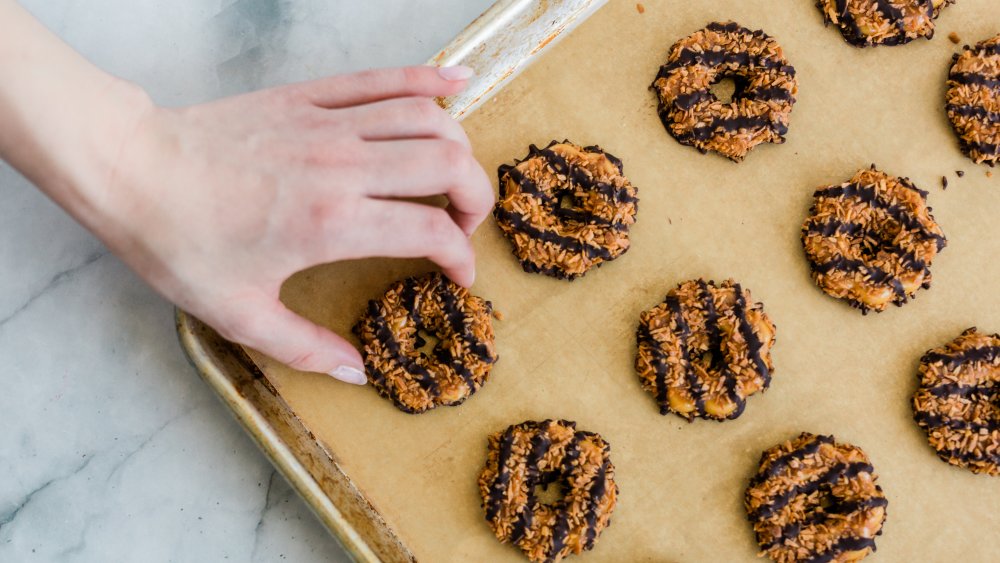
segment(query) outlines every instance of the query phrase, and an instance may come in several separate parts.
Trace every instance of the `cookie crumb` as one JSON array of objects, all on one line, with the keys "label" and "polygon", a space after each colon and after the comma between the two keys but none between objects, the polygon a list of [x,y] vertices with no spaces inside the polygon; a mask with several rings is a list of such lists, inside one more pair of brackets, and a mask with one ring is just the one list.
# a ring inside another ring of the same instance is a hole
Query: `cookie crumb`
[{"label": "cookie crumb", "polygon": [[639,14],[643,14],[645,11],[645,6],[641,3],[636,3],[636,8]]},{"label": "cookie crumb", "polygon": [[942,177],[941,179],[942,189],[946,190],[948,186],[948,181],[947,177],[943,176]]},{"label": "cookie crumb", "polygon": [[499,321],[503,321],[505,317],[503,313],[497,310],[493,310],[492,315],[495,319]]},{"label": "cookie crumb", "polygon": [[993,176],[993,175],[992,171],[988,170],[986,172],[986,177],[988,178],[992,178]]},{"label": "cookie crumb", "polygon": [[956,170],[955,172],[956,174],[959,178],[964,177],[965,173],[963,170]]},{"label": "cookie crumb", "polygon": [[961,40],[959,36],[956,32],[951,32],[948,36],[949,40],[954,44],[959,44]]}]

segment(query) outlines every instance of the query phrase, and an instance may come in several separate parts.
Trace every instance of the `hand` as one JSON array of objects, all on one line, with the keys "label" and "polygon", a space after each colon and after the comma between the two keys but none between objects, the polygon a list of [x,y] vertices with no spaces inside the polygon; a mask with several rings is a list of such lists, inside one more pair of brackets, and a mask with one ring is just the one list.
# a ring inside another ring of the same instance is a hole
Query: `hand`
[{"label": "hand", "polygon": [[[347,75],[266,90],[184,109],[162,109],[149,104],[135,112],[135,121],[111,170],[111,180],[91,191],[92,214],[86,222],[116,253],[158,291],[232,340],[253,347],[296,369],[328,373],[349,383],[365,383],[363,363],[357,350],[343,338],[292,313],[279,300],[279,288],[291,274],[317,264],[371,256],[431,258],[453,280],[468,287],[474,280],[474,255],[468,237],[485,218],[493,205],[493,188],[474,158],[462,128],[431,99],[463,90],[470,71],[463,68],[412,67]],[[446,210],[394,198],[447,194],[450,204]]]}]

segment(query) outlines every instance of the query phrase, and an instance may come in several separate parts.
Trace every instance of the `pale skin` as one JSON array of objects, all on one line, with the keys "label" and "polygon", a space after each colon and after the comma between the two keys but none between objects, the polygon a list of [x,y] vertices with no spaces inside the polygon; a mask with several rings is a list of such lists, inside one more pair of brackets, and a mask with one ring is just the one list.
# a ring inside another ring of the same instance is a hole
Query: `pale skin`
[{"label": "pale skin", "polygon": [[[495,196],[487,176],[475,159],[463,130],[432,99],[461,92],[472,72],[464,67],[415,67],[370,71],[278,87],[187,108],[159,108],[140,87],[100,71],[51,34],[13,0],[0,0],[0,156],[98,237],[158,292],[234,341],[256,349],[298,370],[326,373],[349,383],[365,384],[364,367],[358,350],[342,337],[291,312],[279,300],[279,288],[290,275],[314,265],[364,257],[427,257],[459,285],[470,286],[475,278],[475,256],[468,238],[490,211]],[[398,200],[440,194],[448,197],[448,209]]]}]

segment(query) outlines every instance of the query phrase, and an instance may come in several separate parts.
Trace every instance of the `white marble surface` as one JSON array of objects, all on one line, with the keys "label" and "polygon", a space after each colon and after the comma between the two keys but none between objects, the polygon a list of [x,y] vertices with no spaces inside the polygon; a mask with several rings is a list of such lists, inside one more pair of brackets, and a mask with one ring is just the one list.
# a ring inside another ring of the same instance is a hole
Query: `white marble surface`
[{"label": "white marble surface", "polygon": [[[347,561],[345,555],[186,362],[173,334],[172,306],[149,289],[98,242],[6,165],[0,165],[0,425],[0,561],[298,561]],[[160,104],[181,105],[284,82],[370,67],[423,62],[492,2],[482,0],[25,0],[23,4],[59,35],[105,69],[144,85]]]}]

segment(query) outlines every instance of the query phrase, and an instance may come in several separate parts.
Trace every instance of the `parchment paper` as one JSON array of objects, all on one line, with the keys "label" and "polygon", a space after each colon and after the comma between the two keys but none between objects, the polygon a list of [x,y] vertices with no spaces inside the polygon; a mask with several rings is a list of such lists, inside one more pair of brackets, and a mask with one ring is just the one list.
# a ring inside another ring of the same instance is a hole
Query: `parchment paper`
[{"label": "parchment paper", "polygon": [[[484,520],[475,481],[485,458],[486,434],[527,419],[568,418],[610,441],[621,494],[611,526],[582,561],[754,561],[757,548],[742,506],[743,491],[762,450],[803,431],[830,433],[867,450],[889,499],[888,518],[873,561],[988,561],[1000,560],[1000,478],[977,476],[939,461],[912,419],[910,406],[920,354],[974,325],[988,332],[1000,331],[1000,220],[1000,170],[994,178],[962,156],[943,110],[945,83],[952,53],[960,49],[946,38],[954,30],[969,44],[1000,31],[996,0],[963,0],[943,11],[935,39],[898,47],[861,50],[848,46],[834,28],[824,28],[812,0],[645,0],[642,15],[633,2],[613,1],[464,123],[486,170],[525,154],[527,144],[567,138],[581,144],[598,144],[624,160],[625,172],[640,189],[640,207],[629,253],[572,283],[523,273],[491,219],[473,237],[479,260],[476,293],[492,301],[507,319],[495,324],[500,361],[487,385],[464,405],[414,416],[401,413],[369,388],[352,387],[318,375],[298,373],[259,359],[276,387],[422,561],[522,561],[518,549],[498,544]],[[776,370],[770,391],[751,398],[741,419],[721,423],[660,416],[632,370],[638,312],[657,304],[679,282],[699,276],[720,280],[731,276],[750,288],[777,325]],[[841,182],[872,162],[891,174],[910,176],[925,191],[950,244],[933,263],[933,287],[903,307],[867,317],[822,293],[810,280],[798,233],[817,187]],[[667,135],[656,116],[654,96],[647,88],[671,43],[711,21],[729,19],[769,32],[783,44],[801,82],[786,145],[758,147],[741,165],[682,146]],[[345,335],[366,304],[393,280],[430,269],[424,262],[369,260],[313,269],[288,282],[283,297],[293,309]],[[941,191],[941,176],[949,177],[949,189]]]}]

